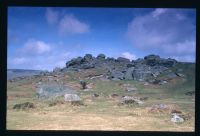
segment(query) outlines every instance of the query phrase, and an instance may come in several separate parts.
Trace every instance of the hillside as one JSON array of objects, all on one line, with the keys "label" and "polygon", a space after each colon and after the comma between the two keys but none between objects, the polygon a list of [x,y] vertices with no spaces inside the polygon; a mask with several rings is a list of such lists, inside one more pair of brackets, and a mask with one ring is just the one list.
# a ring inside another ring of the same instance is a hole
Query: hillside
[{"label": "hillside", "polygon": [[[131,61],[125,58],[107,58],[102,54],[95,57],[87,53],[84,57],[75,58],[67,62],[65,68],[55,68],[53,72],[42,72],[37,75],[21,78],[17,78],[7,81],[7,93],[8,97],[7,112],[7,128],[15,130],[17,129],[34,130],[110,130],[135,131],[194,131],[195,111],[195,63],[187,63],[179,62],[171,58],[167,59],[161,58],[157,55],[149,55],[139,59]],[[177,115],[179,119],[177,122]]]},{"label": "hillside", "polygon": [[19,77],[29,76],[38,75],[43,71],[41,70],[32,70],[18,69],[8,69],[7,72],[7,78],[8,80],[11,79]]}]

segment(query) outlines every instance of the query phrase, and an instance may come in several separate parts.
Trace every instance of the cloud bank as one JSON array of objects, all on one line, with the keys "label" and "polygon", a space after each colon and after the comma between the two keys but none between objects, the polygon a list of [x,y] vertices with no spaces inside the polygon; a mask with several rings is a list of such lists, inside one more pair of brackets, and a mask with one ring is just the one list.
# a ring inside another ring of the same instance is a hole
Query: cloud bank
[{"label": "cloud bank", "polygon": [[56,24],[57,28],[58,26],[58,31],[61,35],[72,34],[83,34],[89,32],[90,28],[89,24],[88,24],[83,21],[82,21],[76,17],[72,14],[68,13],[61,16],[61,13],[50,8],[47,8],[46,11],[45,16],[48,23],[49,24],[51,25]]},{"label": "cloud bank", "polygon": [[44,41],[28,40],[25,44],[20,50],[21,53],[31,55],[42,55],[51,51],[51,48],[50,44],[44,42]]},{"label": "cloud bank", "polygon": [[[182,10],[176,9],[165,9],[159,8],[147,14],[138,16],[134,18],[131,22],[129,22],[127,30],[127,35],[129,39],[133,45],[135,47],[142,50],[150,50],[153,52],[158,52],[163,55],[167,57],[174,56],[180,60],[181,57],[184,58],[188,58],[188,55],[189,57],[194,59],[190,59],[190,61],[194,61],[195,60],[194,53],[195,55],[196,45],[196,26],[194,18],[191,18],[189,14],[190,11],[181,9]],[[181,60],[184,61],[182,58]]]},{"label": "cloud bank", "polygon": [[51,25],[55,24],[56,23],[57,23],[59,15],[58,12],[55,11],[50,8],[47,8],[46,11],[45,15],[47,22]]},{"label": "cloud bank", "polygon": [[132,54],[128,52],[123,52],[121,56],[130,60],[130,61],[135,60],[137,59],[135,58],[137,58],[135,54]]}]

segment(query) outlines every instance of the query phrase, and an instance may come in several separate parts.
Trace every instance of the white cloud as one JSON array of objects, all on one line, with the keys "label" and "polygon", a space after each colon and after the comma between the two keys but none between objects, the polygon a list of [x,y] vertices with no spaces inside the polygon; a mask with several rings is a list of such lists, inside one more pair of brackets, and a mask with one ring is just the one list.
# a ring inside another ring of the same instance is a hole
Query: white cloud
[{"label": "white cloud", "polygon": [[186,41],[179,43],[177,43],[173,45],[167,45],[163,46],[164,50],[165,53],[169,54],[184,55],[182,54],[186,55],[190,55],[195,53],[196,49],[196,42],[194,41],[190,41],[186,40]]},{"label": "white cloud", "polygon": [[132,60],[136,60],[136,55],[132,54],[128,52],[124,52],[123,54],[122,52],[122,57],[126,58],[132,61]]},{"label": "white cloud", "polygon": [[58,20],[58,16],[59,18],[58,14],[59,16],[58,12],[55,11],[50,8],[47,8],[46,11],[45,16],[47,20],[48,23],[52,25],[53,24],[55,24]]},{"label": "white cloud", "polygon": [[[127,31],[127,36],[134,47],[139,49],[143,51],[145,50],[145,51],[153,53],[160,53],[157,55],[166,56],[178,56],[189,55],[193,57],[195,53],[196,39],[196,29],[195,18],[191,17],[191,11],[190,9],[190,14],[188,14],[188,10],[180,9],[155,9],[155,10],[151,12],[144,15],[137,16],[128,24]],[[192,14],[196,14],[193,10]]]},{"label": "white cloud", "polygon": [[155,9],[152,13],[153,17],[157,17],[165,13],[166,11],[167,13],[167,9],[162,8],[159,8]]},{"label": "white cloud", "polygon": [[59,32],[62,34],[81,34],[89,32],[89,25],[77,19],[77,18],[72,15],[65,15],[64,18],[62,18],[59,24]]},{"label": "white cloud", "polygon": [[12,63],[15,65],[20,65],[28,62],[28,59],[27,58],[19,57],[18,58],[14,58],[11,60],[11,64]]},{"label": "white cloud", "polygon": [[21,50],[22,52],[23,53],[31,55],[40,55],[48,52],[52,49],[51,48],[50,44],[46,43],[42,41],[30,40],[28,40],[22,48]]},{"label": "white cloud", "polygon": [[193,56],[189,55],[185,55],[183,56],[171,56],[171,58],[173,58],[181,62],[195,62],[195,55]]}]

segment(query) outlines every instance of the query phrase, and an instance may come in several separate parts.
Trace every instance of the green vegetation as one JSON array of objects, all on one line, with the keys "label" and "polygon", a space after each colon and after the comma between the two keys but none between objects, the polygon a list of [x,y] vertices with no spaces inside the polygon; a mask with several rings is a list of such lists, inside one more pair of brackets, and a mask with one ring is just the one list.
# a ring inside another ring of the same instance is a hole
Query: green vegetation
[{"label": "green vegetation", "polygon": [[[40,78],[33,79],[30,81],[24,80],[13,82],[8,82],[7,87],[8,94],[7,113],[7,129],[11,130],[22,129],[32,130],[37,129],[53,129],[60,130],[58,129],[77,130],[118,130],[147,131],[194,131],[195,111],[193,97],[184,95],[185,92],[194,90],[194,72],[189,72],[192,68],[194,71],[194,65],[186,66],[179,65],[177,67],[182,69],[186,74],[187,72],[186,78],[180,78],[178,77],[174,79],[167,84],[161,85],[152,85],[154,84],[144,85],[144,82],[139,82],[131,80],[111,81],[103,81],[100,79],[94,79],[86,78],[90,75],[99,75],[101,72],[97,74],[93,71],[90,74],[86,73],[81,75],[77,73],[71,73],[62,78],[63,84],[75,87],[77,93],[81,98],[84,104],[80,106],[74,106],[69,103],[65,102],[63,97],[58,97],[55,99],[46,99],[44,100],[36,98],[36,93],[37,89],[36,83],[40,82]],[[155,104],[164,104],[175,105],[184,113],[188,113],[192,115],[192,118],[180,124],[175,124],[170,121],[170,114],[166,113],[149,113],[148,108]],[[120,101],[121,97],[126,95],[140,97],[148,97],[148,99],[143,105],[127,106],[128,105],[120,106],[118,105]],[[37,107],[33,109],[19,110],[13,109],[14,104],[29,102],[31,102]],[[93,84],[92,88],[87,90],[83,90],[80,85],[80,80],[87,81],[88,84]],[[130,92],[126,91],[126,85],[136,88],[136,91]],[[112,94],[117,94],[118,96],[112,98]],[[94,97],[93,94],[98,94],[98,97]]]}]

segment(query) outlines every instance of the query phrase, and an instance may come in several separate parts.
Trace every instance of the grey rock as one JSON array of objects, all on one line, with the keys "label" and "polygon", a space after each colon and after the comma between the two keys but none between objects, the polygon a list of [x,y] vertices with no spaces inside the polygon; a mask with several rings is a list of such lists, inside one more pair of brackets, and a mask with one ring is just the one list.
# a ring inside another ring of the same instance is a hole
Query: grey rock
[{"label": "grey rock", "polygon": [[123,98],[122,96],[121,103],[126,104],[135,104],[133,103],[138,104],[140,104],[138,105],[145,103],[140,100],[134,97],[128,96],[124,96]]},{"label": "grey rock", "polygon": [[124,73],[122,73],[122,72],[117,70],[113,70],[111,73],[111,77],[113,78],[120,79],[120,80],[124,79]]},{"label": "grey rock", "polygon": [[81,57],[77,57],[79,58],[75,58],[70,61],[67,62],[66,65],[67,68],[71,66],[78,66],[83,62],[83,58]]},{"label": "grey rock", "polygon": [[175,66],[176,63],[177,65],[177,61],[175,59],[171,59],[169,58],[167,59],[160,59],[159,61],[159,65],[161,65],[167,67],[171,67]]},{"label": "grey rock", "polygon": [[176,113],[172,113],[171,121],[175,123],[180,123],[184,122],[184,119],[181,117]]},{"label": "grey rock", "polygon": [[86,54],[83,59],[83,62],[91,62],[89,61],[93,60],[93,56],[90,54]]},{"label": "grey rock", "polygon": [[99,54],[97,57],[97,59],[104,60],[106,56],[103,54]]},{"label": "grey rock", "polygon": [[185,75],[181,73],[174,73],[179,77],[185,77]]},{"label": "grey rock", "polygon": [[147,55],[149,56],[145,56],[144,58],[146,62],[147,65],[153,66],[158,65],[160,58],[158,55]]},{"label": "grey rock", "polygon": [[90,69],[95,67],[94,64],[83,64],[83,66],[82,64],[80,68],[83,69]]},{"label": "grey rock", "polygon": [[152,77],[152,72],[150,71],[150,67],[148,67],[144,65],[143,67],[138,67],[133,70],[133,79],[135,80],[142,81],[146,80],[151,77]]},{"label": "grey rock", "polygon": [[117,60],[118,62],[125,63],[130,63],[130,60],[126,58],[120,57],[118,57]]},{"label": "grey rock", "polygon": [[133,67],[129,67],[131,68],[128,68],[124,76],[126,80],[133,80],[133,72],[135,68]]},{"label": "grey rock", "polygon": [[127,66],[125,67],[130,68],[135,66],[135,64],[133,63],[129,63],[125,65]]},{"label": "grey rock", "polygon": [[163,85],[169,83],[167,81],[163,80],[162,79],[159,83],[159,85]]},{"label": "grey rock", "polygon": [[59,96],[61,96],[67,93],[73,93],[76,91],[72,89],[73,88],[68,87],[55,84],[43,84],[39,86],[36,94],[39,99],[44,99],[55,98]]},{"label": "grey rock", "polygon": [[81,101],[81,98],[76,94],[65,94],[64,96],[64,100],[68,102]]},{"label": "grey rock", "polygon": [[137,91],[137,88],[133,87],[128,87],[127,86],[126,91],[130,92],[134,92]]}]

